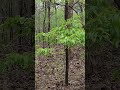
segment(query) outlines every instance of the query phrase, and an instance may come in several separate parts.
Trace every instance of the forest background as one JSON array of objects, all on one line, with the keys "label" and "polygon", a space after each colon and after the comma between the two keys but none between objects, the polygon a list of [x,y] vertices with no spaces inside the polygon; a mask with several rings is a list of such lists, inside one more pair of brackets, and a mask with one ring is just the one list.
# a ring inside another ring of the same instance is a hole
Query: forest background
[{"label": "forest background", "polygon": [[[34,72],[36,75],[36,89],[48,90],[53,89],[70,89],[68,90],[77,89],[84,89],[85,83],[89,89],[98,88],[110,88],[114,89],[119,88],[120,69],[119,68],[119,56],[120,30],[119,22],[120,24],[119,1],[117,0],[96,0],[90,1],[86,0],[86,2],[83,0],[75,0],[73,3],[72,0],[68,1],[61,0],[57,1],[53,0],[46,0],[47,2],[40,0],[32,1],[34,0],[28,1],[29,0],[24,1],[22,0],[18,1],[14,0],[5,1],[1,1],[0,12],[0,32],[1,30],[0,37],[0,75],[1,80],[0,88],[5,90],[8,89],[12,90],[13,89],[17,89],[22,88],[30,90],[34,88],[34,79],[35,77]],[[69,85],[68,87],[63,84]],[[36,57],[36,63],[34,61]],[[69,61],[67,65],[66,61]],[[36,67],[36,73],[34,68]],[[96,83],[99,81],[101,83]]]}]

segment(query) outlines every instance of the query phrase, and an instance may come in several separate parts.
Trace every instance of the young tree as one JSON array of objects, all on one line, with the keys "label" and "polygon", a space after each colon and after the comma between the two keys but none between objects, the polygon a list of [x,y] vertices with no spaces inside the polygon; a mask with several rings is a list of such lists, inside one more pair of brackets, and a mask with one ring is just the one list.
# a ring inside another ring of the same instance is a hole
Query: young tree
[{"label": "young tree", "polygon": [[[64,17],[67,22],[67,18],[68,19],[72,18],[73,14],[73,10],[72,7],[73,9],[72,5],[74,1],[75,0],[73,0],[69,2],[66,0],[65,3],[65,17]],[[70,48],[69,50],[67,46],[65,50],[66,54],[66,65],[65,78],[65,84],[68,85],[68,79],[69,65],[69,57],[70,53],[69,55]],[[71,25],[67,25],[66,29],[67,27],[69,29]]]},{"label": "young tree", "polygon": [[[72,0],[65,0],[65,2],[60,2],[56,4],[64,7],[64,17],[62,22],[61,25],[53,28],[48,32],[41,32],[36,35],[36,40],[39,39],[40,41],[44,40],[44,42],[49,43],[51,45],[60,45],[64,46],[65,53],[65,55],[66,53],[65,58],[66,63],[65,68],[66,66],[65,71],[65,85],[67,86],[70,84],[68,83],[69,69],[70,51],[71,47],[78,46],[76,45],[84,46],[85,42],[85,32],[83,28],[82,21],[80,18],[83,16],[79,15],[81,16],[78,16],[75,11],[75,16],[73,17],[74,12],[73,14],[74,9],[73,7],[75,3],[74,4],[74,0],[70,1]],[[53,49],[49,48],[39,48],[39,46],[36,50],[36,54],[37,56],[41,54],[42,55],[48,56],[53,53],[50,51]],[[49,41],[48,39],[49,37]]]}]

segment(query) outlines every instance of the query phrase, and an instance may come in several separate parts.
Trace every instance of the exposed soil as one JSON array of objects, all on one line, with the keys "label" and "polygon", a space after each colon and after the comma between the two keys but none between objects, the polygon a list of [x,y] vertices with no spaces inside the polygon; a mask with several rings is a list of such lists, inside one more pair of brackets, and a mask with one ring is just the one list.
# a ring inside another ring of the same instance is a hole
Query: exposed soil
[{"label": "exposed soil", "polygon": [[55,54],[49,57],[44,57],[40,56],[39,58],[36,58],[36,68],[35,72],[36,76],[36,90],[85,90],[85,62],[84,58],[85,60],[84,54],[85,52],[83,48],[78,47],[72,48],[70,53],[69,70],[69,85],[67,86],[66,87],[64,83],[65,69],[65,57],[64,50],[63,46],[56,46],[55,48],[55,52],[54,52]]}]

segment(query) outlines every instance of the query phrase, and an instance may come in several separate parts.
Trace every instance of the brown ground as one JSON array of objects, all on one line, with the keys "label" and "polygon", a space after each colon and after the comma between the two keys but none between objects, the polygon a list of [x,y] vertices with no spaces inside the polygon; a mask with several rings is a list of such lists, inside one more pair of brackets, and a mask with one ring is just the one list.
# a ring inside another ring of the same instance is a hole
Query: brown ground
[{"label": "brown ground", "polygon": [[64,50],[62,46],[56,46],[55,48],[55,52],[54,52],[55,54],[50,57],[42,57],[42,56],[38,58],[36,58],[36,74],[35,72],[36,76],[36,90],[85,90],[84,80],[85,78],[85,68],[84,51],[85,53],[84,49],[76,47],[77,48],[72,48],[71,50],[69,66],[70,66],[69,73],[69,81],[70,85],[69,86],[65,86],[64,82],[65,70],[65,59]]}]

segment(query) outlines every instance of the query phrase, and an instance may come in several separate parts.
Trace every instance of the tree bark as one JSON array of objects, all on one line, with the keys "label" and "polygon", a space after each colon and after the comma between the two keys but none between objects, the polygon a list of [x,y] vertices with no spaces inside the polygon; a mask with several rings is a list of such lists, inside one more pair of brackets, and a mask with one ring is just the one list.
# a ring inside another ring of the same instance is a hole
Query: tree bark
[{"label": "tree bark", "polygon": [[[73,0],[70,2],[66,1],[65,4],[65,17],[64,17],[67,22],[67,18],[68,19],[72,18],[73,14],[73,9],[70,7],[74,7],[72,5],[74,1]],[[65,77],[65,83],[67,87],[69,83],[68,83],[69,69],[69,56],[70,58],[69,53],[69,48],[67,46],[65,50],[66,56],[66,64]],[[69,26],[71,25],[67,25],[68,27],[67,28],[71,27]]]},{"label": "tree bark", "polygon": [[[51,24],[50,25],[51,21],[51,16],[50,18],[51,14],[50,16],[51,8],[51,0],[49,0],[48,3],[48,32],[50,32]],[[49,49],[50,47],[49,42],[48,44]],[[48,39],[49,41],[49,38]]]},{"label": "tree bark", "polygon": [[51,22],[50,16],[51,6],[50,8],[51,4],[50,6],[51,2],[51,0],[49,0],[48,3],[48,33],[50,30],[50,20]]}]

